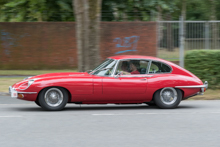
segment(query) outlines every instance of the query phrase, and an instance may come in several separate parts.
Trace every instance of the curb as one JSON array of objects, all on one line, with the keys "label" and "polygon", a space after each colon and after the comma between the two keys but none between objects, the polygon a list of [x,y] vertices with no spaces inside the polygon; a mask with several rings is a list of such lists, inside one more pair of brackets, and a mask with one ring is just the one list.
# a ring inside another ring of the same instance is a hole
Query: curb
[{"label": "curb", "polygon": [[10,94],[9,93],[1,92],[0,91],[0,96],[10,96]]},{"label": "curb", "polygon": [[8,78],[21,77],[21,78],[24,77],[29,77],[34,75],[0,75],[0,78]]}]

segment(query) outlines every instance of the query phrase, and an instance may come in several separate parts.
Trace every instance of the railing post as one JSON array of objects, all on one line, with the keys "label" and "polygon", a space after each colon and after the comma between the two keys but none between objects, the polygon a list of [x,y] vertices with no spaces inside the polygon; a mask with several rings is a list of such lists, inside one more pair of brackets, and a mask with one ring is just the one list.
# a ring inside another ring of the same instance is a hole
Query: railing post
[{"label": "railing post", "polygon": [[180,32],[179,36],[180,40],[179,56],[179,60],[180,66],[184,68],[184,43],[185,39],[184,34],[184,23],[183,16],[180,16],[179,26]]},{"label": "railing post", "polygon": [[209,49],[209,45],[210,47],[209,42],[210,42],[209,35],[209,22],[207,22],[209,21],[205,22],[205,49]]}]

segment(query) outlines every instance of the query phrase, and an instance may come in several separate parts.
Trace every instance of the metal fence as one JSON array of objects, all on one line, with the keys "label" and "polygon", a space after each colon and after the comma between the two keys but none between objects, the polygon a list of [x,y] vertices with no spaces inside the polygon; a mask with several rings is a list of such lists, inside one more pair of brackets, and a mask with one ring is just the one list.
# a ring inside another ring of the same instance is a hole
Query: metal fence
[{"label": "metal fence", "polygon": [[158,30],[157,34],[158,42],[158,57],[169,60],[173,61],[175,60],[179,60],[181,55],[180,51],[181,45],[181,37],[183,37],[184,44],[182,44],[184,48],[183,54],[185,54],[188,50],[213,49],[220,49],[220,21],[183,21],[179,20],[181,21],[158,21]]}]

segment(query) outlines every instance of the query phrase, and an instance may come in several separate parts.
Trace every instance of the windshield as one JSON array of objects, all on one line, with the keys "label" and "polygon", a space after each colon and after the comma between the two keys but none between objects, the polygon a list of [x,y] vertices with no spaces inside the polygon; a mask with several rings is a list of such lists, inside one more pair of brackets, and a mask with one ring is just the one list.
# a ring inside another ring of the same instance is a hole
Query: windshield
[{"label": "windshield", "polygon": [[112,74],[113,70],[114,66],[115,68],[116,60],[111,59],[107,59],[99,65],[94,69],[90,73],[94,75],[104,76],[108,76]]}]

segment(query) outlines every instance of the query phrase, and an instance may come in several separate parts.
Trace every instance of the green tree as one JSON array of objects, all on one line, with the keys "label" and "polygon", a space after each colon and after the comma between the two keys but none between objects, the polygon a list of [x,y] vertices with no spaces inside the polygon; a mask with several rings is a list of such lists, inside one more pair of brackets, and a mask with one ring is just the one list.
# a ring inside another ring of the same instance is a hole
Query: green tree
[{"label": "green tree", "polygon": [[170,14],[174,13],[176,9],[177,9],[176,4],[178,0],[171,0],[173,1],[167,0],[119,0],[121,1],[115,0],[110,1],[108,0],[103,0],[102,11],[102,20],[113,21],[154,21],[158,19],[157,17],[160,16],[160,20],[164,18],[165,19],[166,19],[166,15],[164,14],[170,13]]},{"label": "green tree", "polygon": [[27,21],[74,21],[73,10],[71,6],[72,2],[71,0],[10,0],[8,1],[1,1],[0,6],[1,4],[0,13],[0,21],[16,22]]}]

